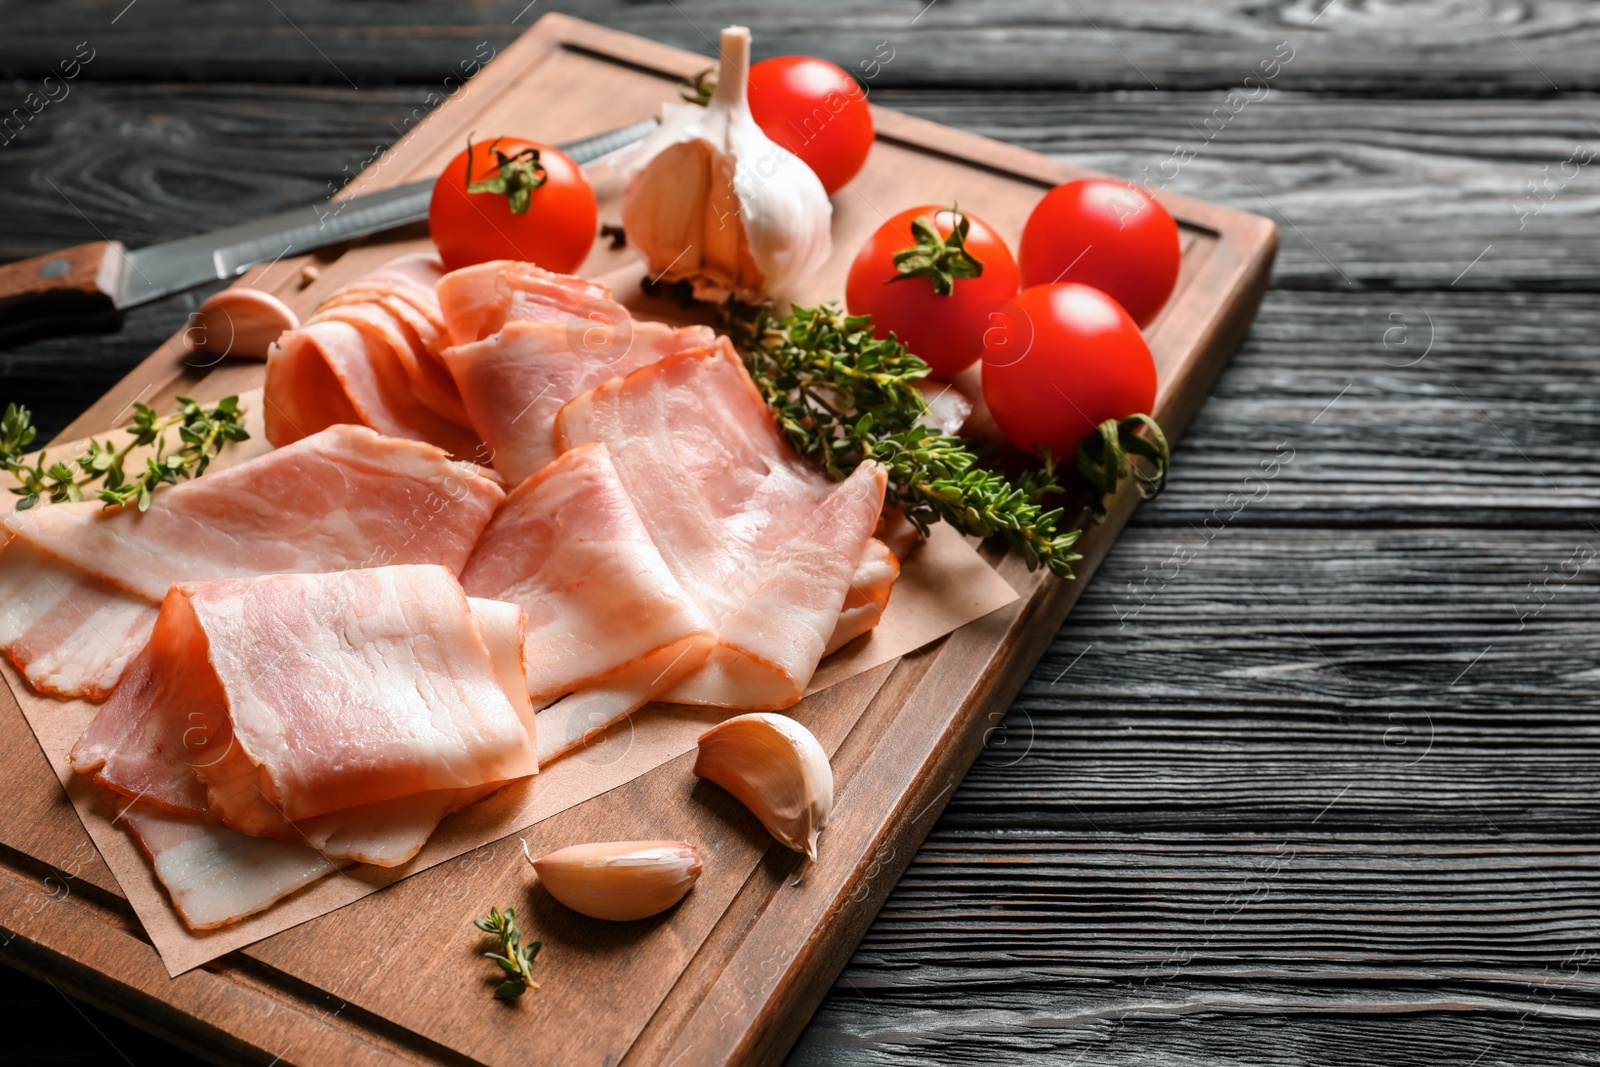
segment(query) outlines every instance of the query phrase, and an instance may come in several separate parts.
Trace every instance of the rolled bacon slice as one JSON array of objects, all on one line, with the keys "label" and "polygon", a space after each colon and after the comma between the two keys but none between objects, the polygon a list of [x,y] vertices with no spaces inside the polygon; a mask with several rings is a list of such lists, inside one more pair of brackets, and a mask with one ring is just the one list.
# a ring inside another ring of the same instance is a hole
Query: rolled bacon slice
[{"label": "rolled bacon slice", "polygon": [[572,448],[518,486],[492,520],[462,574],[462,585],[470,595],[515,603],[528,614],[524,657],[528,693],[540,704],[643,664],[665,684],[699,666],[716,642],[714,627],[667,567],[621,483],[604,444]]},{"label": "rolled bacon slice", "polygon": [[439,562],[458,573],[504,494],[497,485],[466,465],[453,464],[433,446],[380,436],[364,427],[336,426],[271,453],[163,490],[149,511],[104,508],[97,502],[51,504],[0,516],[0,526],[13,540],[0,556],[0,644],[39,691],[103,697],[148,638],[160,602],[173,582],[289,572],[326,572],[387,563]]},{"label": "rolled bacon slice", "polygon": [[840,621],[852,581],[866,553],[882,507],[886,476],[874,462],[863,463],[844,483],[832,484],[791,452],[731,345],[723,338],[714,349],[676,355],[585,392],[561,410],[556,427],[564,447],[604,442],[620,479],[670,571],[718,629],[718,645],[705,665],[657,699],[755,709],[788,707],[800,698]]},{"label": "rolled bacon slice", "polygon": [[[72,766],[119,792],[178,814],[215,818],[239,832],[321,844],[338,837],[367,840],[367,852],[395,853],[371,838],[378,831],[401,834],[411,855],[465,790],[475,798],[498,784],[536,772],[533,713],[521,677],[522,611],[513,605],[468,600],[449,569],[429,565],[388,567],[321,575],[282,575],[175,585],[164,602],[150,642],[71,753]],[[395,826],[396,811],[383,803],[437,793],[433,800],[412,801]],[[365,858],[354,844],[340,854]],[[305,831],[289,824],[321,819]]]}]

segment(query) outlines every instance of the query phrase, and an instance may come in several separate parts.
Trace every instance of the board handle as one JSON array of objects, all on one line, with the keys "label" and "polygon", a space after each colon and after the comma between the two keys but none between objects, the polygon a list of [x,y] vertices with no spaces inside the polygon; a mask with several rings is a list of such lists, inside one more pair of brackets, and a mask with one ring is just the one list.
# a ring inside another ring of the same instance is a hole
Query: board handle
[{"label": "board handle", "polygon": [[126,248],[118,241],[100,241],[21,261],[0,265],[0,344],[14,344],[24,340],[67,333],[96,332],[121,322],[115,302],[127,264]]}]

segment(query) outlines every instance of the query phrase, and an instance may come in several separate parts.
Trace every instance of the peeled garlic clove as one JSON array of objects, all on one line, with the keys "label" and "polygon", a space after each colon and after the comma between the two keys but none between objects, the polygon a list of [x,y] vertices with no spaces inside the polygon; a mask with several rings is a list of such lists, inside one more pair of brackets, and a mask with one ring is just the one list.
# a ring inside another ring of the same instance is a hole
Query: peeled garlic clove
[{"label": "peeled garlic clove", "polygon": [[747,28],[735,26],[722,31],[721,66],[716,92],[707,106],[668,104],[663,107],[662,124],[619,168],[628,176],[622,222],[628,242],[646,262],[652,279],[659,281],[689,280],[698,298],[721,301],[731,294],[753,302],[771,292],[786,290],[818,269],[831,254],[831,204],[818,177],[802,160],[769,139],[754,120],[747,99],[750,35]]},{"label": "peeled garlic clove", "polygon": [[694,774],[718,784],[745,804],[779,842],[815,860],[818,833],[824,828],[833,807],[833,776],[827,756],[812,733],[792,718],[772,713],[751,713],[729,719],[701,734]]},{"label": "peeled garlic clove", "polygon": [[292,310],[271,294],[247,287],[235,287],[213,294],[192,314],[184,335],[191,349],[213,355],[266,359],[269,348],[283,332],[298,327],[300,321]]},{"label": "peeled garlic clove", "polygon": [[617,921],[633,920],[655,915],[675,905],[691,890],[703,870],[696,848],[685,841],[653,841],[609,842],[574,845],[531,861],[540,881],[554,898],[571,909],[589,917]]}]

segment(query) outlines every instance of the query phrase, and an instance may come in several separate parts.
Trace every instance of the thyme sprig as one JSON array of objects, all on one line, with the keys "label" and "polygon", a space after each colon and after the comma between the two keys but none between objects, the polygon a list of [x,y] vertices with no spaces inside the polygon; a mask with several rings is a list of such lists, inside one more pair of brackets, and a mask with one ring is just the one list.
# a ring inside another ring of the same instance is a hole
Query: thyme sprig
[{"label": "thyme sprig", "polygon": [[500,952],[484,952],[484,956],[496,963],[507,977],[495,988],[493,995],[496,999],[514,999],[521,996],[526,990],[541,988],[531,975],[532,962],[542,947],[542,941],[533,941],[524,945],[521,933],[515,921],[515,909],[510,907],[503,912],[493,906],[487,919],[474,919],[474,926],[499,940]]},{"label": "thyme sprig", "polygon": [[922,533],[941,520],[968,534],[984,537],[1000,536],[1021,553],[1031,570],[1043,566],[1062,578],[1072,578],[1071,564],[1082,557],[1071,550],[1081,531],[1062,528],[1063,508],[1046,508],[1045,499],[1061,492],[1053,459],[1013,481],[1001,472],[984,466],[970,444],[921,423],[927,404],[915,382],[927,376],[930,368],[893,338],[874,338],[869,317],[847,315],[834,304],[792,309],[788,316],[775,317],[769,308],[730,304],[730,324],[747,366],[790,444],[801,454],[816,459],[829,476],[839,481],[865,459],[874,459],[886,468],[889,498]]},{"label": "thyme sprig", "polygon": [[[140,511],[148,510],[156,488],[203,474],[225,443],[248,440],[237,396],[229,396],[210,408],[186,397],[178,397],[179,413],[164,417],[147,405],[136,403],[134,417],[125,430],[131,437],[121,446],[91,438],[84,452],[71,461],[50,462],[44,450],[28,463],[23,452],[38,437],[28,408],[9,403],[0,419],[0,466],[20,481],[10,492],[22,497],[17,510],[26,510],[45,500],[55,503],[82,500],[89,491],[109,507],[136,504]],[[144,468],[131,474],[124,468],[133,450],[155,444],[155,452],[146,458]],[[176,428],[180,444],[169,451],[168,431]]]},{"label": "thyme sprig", "polygon": [[[862,461],[873,458],[887,469],[887,497],[924,535],[933,522],[944,521],[967,535],[1000,537],[1021,553],[1030,570],[1043,566],[1064,579],[1073,578],[1072,563],[1082,558],[1074,550],[1083,521],[1103,522],[1107,516],[1106,501],[1131,474],[1145,499],[1155,496],[1166,483],[1169,456],[1168,442],[1154,419],[1145,413],[1104,421],[1076,447],[1076,466],[1091,488],[1091,498],[1078,521],[1066,528],[1064,507],[1046,507],[1049,499],[1063,494],[1055,458],[1045,451],[1041,465],[1012,479],[985,464],[973,444],[924,424],[927,401],[915,382],[927,377],[930,368],[895,339],[874,337],[869,316],[849,316],[835,304],[792,308],[788,316],[776,316],[770,307],[730,302],[725,309],[729,331],[786,439],[800,454],[813,458],[833,480],[842,480]],[[1132,457],[1148,460],[1148,473]]]}]

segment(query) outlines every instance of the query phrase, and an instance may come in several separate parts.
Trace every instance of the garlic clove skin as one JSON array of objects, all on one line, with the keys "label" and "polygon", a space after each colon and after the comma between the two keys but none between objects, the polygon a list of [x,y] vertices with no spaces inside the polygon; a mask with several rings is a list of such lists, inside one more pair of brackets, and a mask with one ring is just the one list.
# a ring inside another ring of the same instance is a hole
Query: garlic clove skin
[{"label": "garlic clove skin", "polygon": [[571,846],[531,861],[541,883],[556,900],[576,912],[594,918],[613,921],[629,921],[656,915],[678,903],[694,886],[703,869],[695,847],[687,842],[659,840],[591,843]]},{"label": "garlic clove skin", "polygon": [[295,312],[273,295],[250,287],[235,287],[218,292],[206,299],[192,315],[183,335],[191,350],[217,356],[266,359],[269,348],[283,332],[299,327],[299,320]]},{"label": "garlic clove skin", "polygon": [[654,281],[690,281],[698,298],[721,301],[731,294],[753,302],[774,291],[786,291],[819,268],[830,256],[832,206],[819,179],[803,161],[768,138],[750,114],[747,97],[750,36],[747,28],[735,26],[722,31],[719,85],[708,106],[664,104],[661,127],[618,166],[628,177],[622,219],[629,243],[644,260]]},{"label": "garlic clove skin", "polygon": [[813,734],[797,721],[777,713],[750,713],[729,719],[702,733],[693,774],[716,783],[742,801],[780,843],[815,860],[817,855],[817,840],[832,811],[834,781],[828,758]]}]

